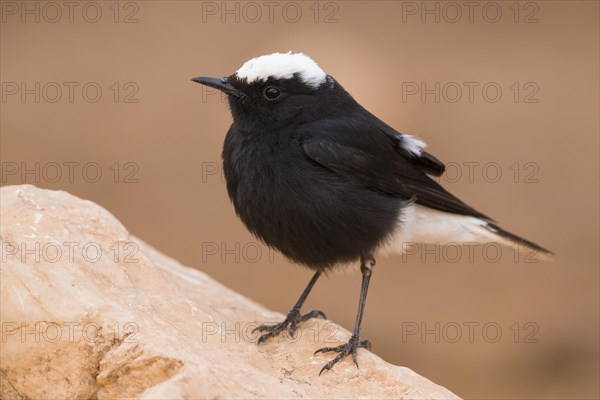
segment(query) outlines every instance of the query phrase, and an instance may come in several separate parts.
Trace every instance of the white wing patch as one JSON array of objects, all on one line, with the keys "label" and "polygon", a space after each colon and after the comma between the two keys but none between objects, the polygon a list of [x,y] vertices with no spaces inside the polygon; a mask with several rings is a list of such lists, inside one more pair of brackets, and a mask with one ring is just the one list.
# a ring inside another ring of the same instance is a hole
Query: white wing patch
[{"label": "white wing patch", "polygon": [[237,70],[236,75],[241,79],[245,79],[250,83],[256,81],[264,81],[271,77],[278,79],[287,79],[292,78],[294,74],[298,74],[302,82],[315,89],[325,82],[327,75],[318,65],[315,61],[302,53],[275,53],[254,58],[243,64],[241,68]]},{"label": "white wing patch", "polygon": [[408,151],[410,153],[416,156],[420,156],[423,150],[427,145],[426,143],[419,139],[411,135],[403,134],[401,136],[401,147]]}]

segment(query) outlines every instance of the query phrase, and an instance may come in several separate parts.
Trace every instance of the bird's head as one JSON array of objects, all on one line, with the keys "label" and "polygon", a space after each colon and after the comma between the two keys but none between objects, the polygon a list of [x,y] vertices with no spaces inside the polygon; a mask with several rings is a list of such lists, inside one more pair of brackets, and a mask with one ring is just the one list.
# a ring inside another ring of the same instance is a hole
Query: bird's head
[{"label": "bird's head", "polygon": [[[242,130],[271,129],[293,123],[300,123],[324,117],[336,110],[335,104],[341,107],[345,97],[351,100],[349,95],[309,57],[301,53],[275,53],[251,59],[245,63],[232,75],[222,78],[196,77],[191,80],[218,89],[227,94],[235,126]],[[334,96],[336,101],[332,103]]]}]

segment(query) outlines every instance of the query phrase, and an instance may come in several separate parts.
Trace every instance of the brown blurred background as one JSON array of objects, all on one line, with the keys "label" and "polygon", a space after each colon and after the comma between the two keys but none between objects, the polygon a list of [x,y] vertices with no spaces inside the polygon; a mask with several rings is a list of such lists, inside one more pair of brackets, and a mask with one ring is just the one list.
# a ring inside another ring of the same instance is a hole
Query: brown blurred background
[{"label": "brown blurred background", "polygon": [[[391,363],[406,366],[467,398],[599,398],[599,191],[599,3],[594,1],[474,2],[469,6],[459,2],[283,2],[263,3],[181,1],[105,2],[2,2],[1,45],[1,135],[2,185],[31,183],[41,187],[65,190],[106,207],[133,233],[184,264],[198,268],[237,291],[273,309],[286,313],[311,277],[309,272],[258,245],[236,217],[220,174],[220,151],[231,118],[220,95],[189,81],[196,75],[228,76],[250,57],[287,50],[306,52],[369,109],[398,130],[424,138],[433,154],[452,166],[442,184],[469,203],[498,220],[506,228],[546,246],[558,253],[554,263],[515,262],[507,252],[495,263],[476,248],[473,259],[440,248],[406,257],[379,259],[369,295],[363,332],[374,344],[374,351]],[[305,307],[323,309],[332,320],[352,329],[361,281],[358,273],[339,273],[319,282]]]}]

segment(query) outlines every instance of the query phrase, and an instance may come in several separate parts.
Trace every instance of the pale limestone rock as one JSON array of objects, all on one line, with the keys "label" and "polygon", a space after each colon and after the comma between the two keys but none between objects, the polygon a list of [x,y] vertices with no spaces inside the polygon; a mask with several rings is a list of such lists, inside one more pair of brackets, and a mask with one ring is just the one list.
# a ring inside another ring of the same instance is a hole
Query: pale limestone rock
[{"label": "pale limestone rock", "polygon": [[[228,289],[197,270],[183,266],[133,236],[105,209],[89,201],[82,200],[62,191],[50,191],[25,185],[1,188],[1,217],[2,261],[0,270],[2,338],[0,376],[0,399],[136,398],[149,399],[170,398],[457,398],[454,394],[405,368],[391,365],[366,350],[359,350],[360,370],[348,358],[320,377],[317,372],[332,355],[312,355],[315,350],[336,340],[347,340],[350,333],[329,321],[313,320],[305,322],[296,339],[280,338],[259,347],[251,331],[257,322],[278,321],[283,317]],[[333,331],[329,342],[323,341]]]}]

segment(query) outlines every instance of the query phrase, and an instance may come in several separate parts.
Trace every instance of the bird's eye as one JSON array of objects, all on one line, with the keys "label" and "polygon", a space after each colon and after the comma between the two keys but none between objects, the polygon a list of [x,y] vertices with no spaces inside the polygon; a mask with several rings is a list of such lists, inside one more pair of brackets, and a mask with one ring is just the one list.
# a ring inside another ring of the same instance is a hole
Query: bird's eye
[{"label": "bird's eye", "polygon": [[276,100],[281,97],[282,93],[283,92],[279,89],[275,87],[269,86],[264,89],[263,94],[266,99],[270,101],[272,101]]}]

